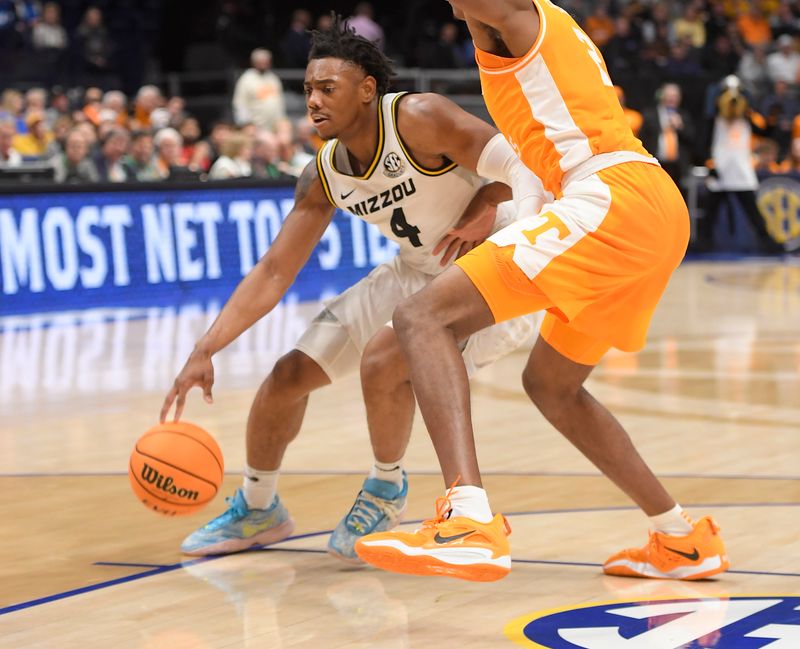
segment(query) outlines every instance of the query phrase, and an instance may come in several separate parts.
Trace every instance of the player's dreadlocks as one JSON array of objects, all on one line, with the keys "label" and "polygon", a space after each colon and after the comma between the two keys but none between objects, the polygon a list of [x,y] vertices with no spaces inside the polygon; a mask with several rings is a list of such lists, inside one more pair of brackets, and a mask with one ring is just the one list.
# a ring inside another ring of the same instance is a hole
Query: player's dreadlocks
[{"label": "player's dreadlocks", "polygon": [[358,35],[342,21],[341,16],[334,13],[332,26],[326,30],[313,30],[312,35],[312,43],[309,55],[309,61],[328,57],[335,58],[350,62],[360,67],[370,76],[376,79],[378,95],[382,95],[388,92],[391,79],[395,74],[392,61],[372,42]]}]

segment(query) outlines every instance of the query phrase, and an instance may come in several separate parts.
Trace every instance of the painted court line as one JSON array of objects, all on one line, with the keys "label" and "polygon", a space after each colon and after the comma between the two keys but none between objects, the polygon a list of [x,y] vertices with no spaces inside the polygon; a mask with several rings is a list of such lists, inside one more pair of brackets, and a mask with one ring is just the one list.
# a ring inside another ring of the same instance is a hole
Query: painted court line
[{"label": "painted court line", "polygon": [[[0,608],[0,616],[56,601],[174,571],[189,565],[220,559],[230,555],[206,556],[170,565],[164,565],[142,572],[62,592]],[[506,513],[508,517],[521,516],[537,516],[541,515],[633,510],[639,509],[635,506],[546,510]],[[701,506],[724,508],[750,508],[792,506],[800,506],[796,503],[705,503]],[[559,565],[571,567],[599,567],[603,564],[579,562],[568,562],[512,558],[513,562],[518,563],[550,565]],[[734,574],[799,578],[800,573],[790,573],[763,571],[729,570],[728,573]],[[323,550],[269,546],[271,547],[254,547],[252,551],[285,552],[327,553]],[[282,543],[331,534],[332,530],[325,530],[290,537]],[[111,562],[97,562],[93,565],[109,565],[139,567],[147,567],[151,564],[130,564]],[[403,522],[405,524],[419,524],[420,520]],[[699,505],[686,504],[687,507],[695,507]]]},{"label": "painted court line", "polygon": [[[768,475],[676,473],[658,473],[659,478],[716,479],[767,481],[800,481],[800,475]],[[128,475],[123,471],[98,471],[96,472],[0,472],[0,478],[84,477],[118,477]],[[481,471],[483,476],[505,477],[605,477],[600,473],[589,472],[513,471],[489,471]],[[362,476],[364,471],[338,470],[293,470],[281,471],[281,475],[318,476]],[[409,472],[409,476],[439,476],[441,471],[432,469]],[[239,476],[243,474],[241,470],[225,471],[225,476]]]}]

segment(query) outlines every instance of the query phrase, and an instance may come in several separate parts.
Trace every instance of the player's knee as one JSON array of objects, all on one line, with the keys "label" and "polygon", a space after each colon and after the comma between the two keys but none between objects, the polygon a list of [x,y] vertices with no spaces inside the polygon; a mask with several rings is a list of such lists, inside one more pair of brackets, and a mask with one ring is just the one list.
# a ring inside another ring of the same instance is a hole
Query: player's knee
[{"label": "player's knee", "polygon": [[365,391],[374,389],[381,390],[391,389],[401,382],[408,380],[408,371],[402,351],[394,331],[388,327],[373,338],[365,347],[361,363],[361,380]]},{"label": "player's knee", "polygon": [[288,399],[294,399],[304,397],[315,388],[315,376],[320,370],[318,365],[310,358],[297,350],[292,350],[280,358],[276,363],[266,383],[270,396]]},{"label": "player's knee", "polygon": [[415,324],[415,319],[419,313],[419,309],[417,303],[416,296],[411,296],[400,303],[395,309],[392,320],[393,326],[397,334],[401,338],[409,333]]},{"label": "player's knee", "polygon": [[526,369],[522,374],[522,382],[523,388],[531,400],[543,413],[551,408],[558,399],[557,391],[553,387],[540,373]]}]

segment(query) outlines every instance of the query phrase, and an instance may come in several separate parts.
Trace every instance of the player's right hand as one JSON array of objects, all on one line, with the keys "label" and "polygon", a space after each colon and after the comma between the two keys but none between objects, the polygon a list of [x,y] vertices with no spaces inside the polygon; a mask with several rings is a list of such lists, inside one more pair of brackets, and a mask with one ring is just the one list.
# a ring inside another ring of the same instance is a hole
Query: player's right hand
[{"label": "player's right hand", "polygon": [[175,410],[174,420],[178,421],[182,414],[187,393],[193,386],[200,386],[203,391],[204,400],[209,404],[214,403],[211,390],[214,382],[214,370],[210,354],[197,348],[196,347],[175,379],[172,387],[165,398],[160,413],[160,422],[164,422],[174,402]]}]

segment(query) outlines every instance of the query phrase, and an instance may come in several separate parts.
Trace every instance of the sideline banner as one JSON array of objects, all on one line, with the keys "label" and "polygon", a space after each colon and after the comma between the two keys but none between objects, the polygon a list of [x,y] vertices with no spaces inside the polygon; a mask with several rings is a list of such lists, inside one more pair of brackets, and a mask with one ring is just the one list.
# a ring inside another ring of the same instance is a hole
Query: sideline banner
[{"label": "sideline banner", "polygon": [[[202,186],[195,189],[148,189],[141,191],[0,195],[0,315],[99,307],[171,304],[225,297],[271,245],[294,202],[292,187],[240,188]],[[337,294],[396,253],[396,244],[385,239],[376,228],[355,217],[339,211],[286,297],[303,301],[320,299]]]}]

